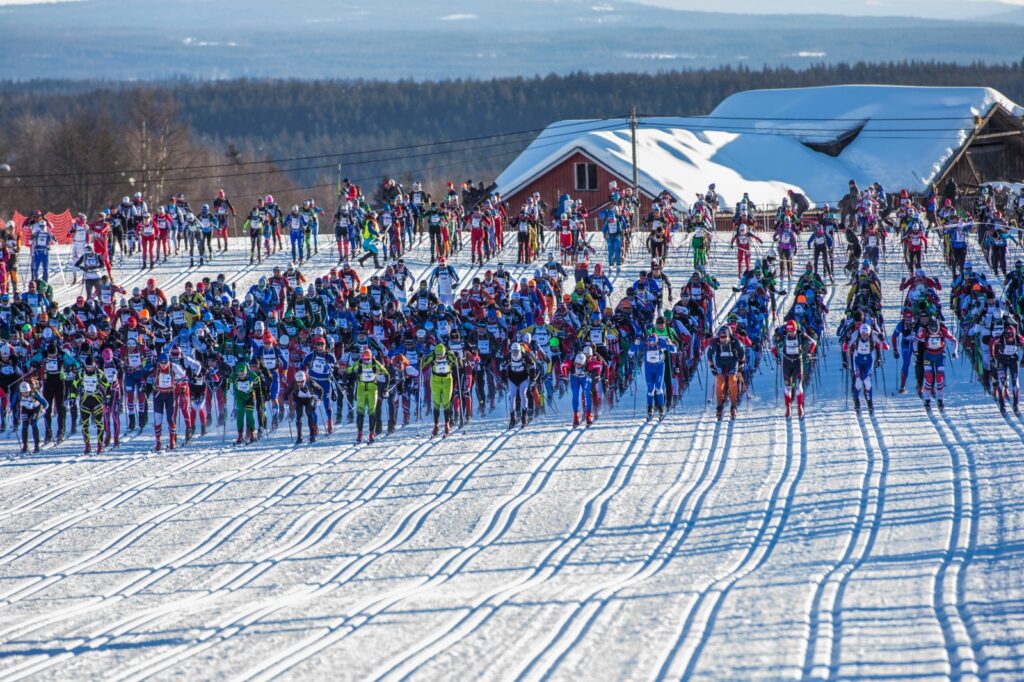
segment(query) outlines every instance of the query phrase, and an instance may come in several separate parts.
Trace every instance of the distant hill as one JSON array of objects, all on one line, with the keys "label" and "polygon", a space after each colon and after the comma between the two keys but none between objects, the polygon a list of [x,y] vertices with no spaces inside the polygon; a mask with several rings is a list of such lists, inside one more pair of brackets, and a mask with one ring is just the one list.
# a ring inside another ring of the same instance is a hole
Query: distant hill
[{"label": "distant hill", "polygon": [[[80,2],[0,7],[0,23],[13,39],[0,43],[0,78],[51,78],[154,79],[181,76],[209,79],[252,77],[411,79],[478,78],[576,72],[632,71],[645,72],[733,65],[806,67],[810,63],[856,62],[862,60],[926,60],[1008,62],[1020,59],[1020,23],[1024,23],[1024,10],[1001,11],[998,23],[969,23],[912,19],[810,15],[743,15],[671,10],[615,0],[529,0],[483,4],[469,0],[447,0],[443,4],[410,0],[374,3],[357,0],[312,0],[285,2],[274,0],[137,0],[84,0]],[[973,4],[964,14],[988,22],[992,3]]]}]

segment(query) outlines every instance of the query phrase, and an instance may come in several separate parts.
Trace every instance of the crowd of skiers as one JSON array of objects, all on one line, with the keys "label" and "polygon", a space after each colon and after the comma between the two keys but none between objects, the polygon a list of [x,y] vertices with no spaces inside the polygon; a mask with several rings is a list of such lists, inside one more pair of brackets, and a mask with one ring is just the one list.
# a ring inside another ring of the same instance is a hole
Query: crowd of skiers
[{"label": "crowd of skiers", "polygon": [[[179,421],[187,441],[233,419],[236,443],[250,442],[285,421],[300,443],[333,433],[345,421],[355,422],[357,443],[424,419],[437,435],[504,405],[511,429],[554,407],[555,397],[570,393],[574,426],[591,423],[602,405],[645,390],[647,418],[662,417],[697,378],[722,419],[727,404],[732,418],[767,360],[783,393],[786,416],[805,413],[805,390],[816,377],[818,359],[832,342],[826,318],[836,288],[835,249],[845,245],[849,284],[842,321],[834,333],[855,408],[873,410],[876,379],[887,350],[900,362],[898,390],[903,393],[913,364],[919,396],[942,409],[946,352],[963,348],[985,389],[1017,411],[1024,268],[1019,260],[1006,276],[1001,298],[964,255],[967,234],[978,229],[981,247],[998,258],[1010,226],[982,200],[975,215],[939,209],[936,225],[925,224],[925,209],[903,192],[888,219],[876,187],[859,192],[852,223],[845,224],[827,203],[812,216],[784,199],[768,234],[756,235],[755,208],[746,195],[735,205],[730,248],[736,248],[738,282],[730,309],[719,311],[714,298],[720,283],[706,271],[720,200],[713,185],[685,210],[668,192],[658,197],[645,217],[632,193],[611,186],[607,204],[593,216],[608,245],[606,266],[618,277],[639,223],[645,228],[649,265],[619,292],[588,241],[586,207],[565,195],[551,213],[539,196],[530,197],[517,213],[496,194],[468,206],[453,188],[437,203],[416,184],[409,193],[388,179],[375,209],[357,187],[345,182],[334,219],[338,267],[308,279],[301,266],[319,249],[321,211],[311,199],[283,213],[268,195],[245,218],[252,263],[278,249],[290,249],[291,266],[274,268],[245,291],[236,291],[222,273],[165,293],[154,279],[129,292],[115,284],[110,257],[140,254],[143,269],[181,249],[198,250],[201,262],[228,248],[227,224],[235,209],[222,193],[194,214],[180,195],[150,212],[140,194],[100,213],[92,223],[80,214],[72,227],[72,264],[85,278],[83,296],[61,309],[48,283],[52,229],[38,212],[26,219],[32,273],[23,291],[18,282],[19,231],[9,224],[3,245],[0,302],[0,428],[18,428],[23,452],[81,429],[86,452],[108,446],[152,423],[156,449],[177,447]],[[883,293],[877,270],[888,243],[901,243],[909,274],[900,287],[901,315],[890,336],[883,315]],[[939,282],[922,270],[929,239],[941,241],[953,278],[948,305],[957,323],[956,335],[946,327]],[[676,290],[664,272],[675,234],[688,233],[694,271]],[[431,265],[418,281],[403,260],[421,233],[429,244]],[[507,249],[517,254],[516,276],[501,264],[483,268]],[[475,274],[460,273],[447,259],[466,249]],[[802,273],[794,280],[794,260],[802,243],[811,251]],[[356,256],[380,270],[364,279],[352,265]]]}]

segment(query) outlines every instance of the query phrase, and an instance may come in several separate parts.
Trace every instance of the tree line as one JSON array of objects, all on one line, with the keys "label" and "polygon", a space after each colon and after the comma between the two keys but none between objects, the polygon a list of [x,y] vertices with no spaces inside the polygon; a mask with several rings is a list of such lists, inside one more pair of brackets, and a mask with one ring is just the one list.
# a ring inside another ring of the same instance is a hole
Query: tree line
[{"label": "tree line", "polygon": [[[804,69],[731,67],[652,74],[610,73],[483,80],[407,81],[295,80],[161,81],[147,84],[77,81],[0,82],[0,163],[11,165],[11,172],[0,174],[0,213],[37,208],[93,210],[111,198],[143,189],[159,199],[168,191],[191,193],[206,199],[222,186],[231,195],[254,199],[258,193],[272,191],[283,204],[308,195],[330,205],[338,173],[371,188],[388,174],[403,182],[420,180],[437,195],[446,181],[491,180],[535,137],[536,130],[558,119],[625,117],[632,105],[645,115],[691,115],[707,113],[731,93],[751,89],[858,83],[946,86],[990,86],[1018,101],[1024,101],[1024,60],[1012,64],[901,62],[819,65]],[[90,172],[120,168],[127,172],[98,176]],[[318,156],[271,164],[266,160]],[[440,146],[433,142],[482,138]],[[489,138],[485,136],[523,130],[520,134]],[[208,167],[174,171],[185,166]]]}]

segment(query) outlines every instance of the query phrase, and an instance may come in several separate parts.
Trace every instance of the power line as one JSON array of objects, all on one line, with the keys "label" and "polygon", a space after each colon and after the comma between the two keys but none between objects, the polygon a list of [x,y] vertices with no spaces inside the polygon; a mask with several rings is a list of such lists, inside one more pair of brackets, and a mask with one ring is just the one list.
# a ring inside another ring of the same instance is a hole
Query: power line
[{"label": "power line", "polygon": [[[163,183],[177,183],[213,179],[219,180],[240,177],[246,177],[316,170],[336,169],[337,164],[331,163],[287,168],[278,168],[201,176],[161,177]],[[415,154],[404,154],[381,159],[368,159],[350,162],[345,166],[350,167],[372,165],[415,158],[460,154],[471,151],[523,144],[519,139],[447,150],[432,151]],[[579,130],[538,138],[545,141],[553,138],[572,137],[585,133],[616,129],[618,123],[584,130]],[[27,190],[48,189],[63,189],[77,187],[79,183],[63,184],[48,183],[43,185],[17,185],[19,189]],[[557,142],[539,145],[541,147],[553,144],[563,144],[561,140]],[[80,174],[87,177],[92,176],[91,171]],[[77,178],[79,174],[72,174]]]},{"label": "power line", "polygon": [[[299,161],[308,161],[332,158],[336,159],[395,151],[456,144],[541,132],[545,130],[576,126],[580,125],[580,121],[571,121],[545,127],[503,132],[486,135],[403,145],[323,154],[287,157],[271,159],[210,164],[199,164],[162,168],[161,172],[188,170],[205,170],[215,168],[288,163]],[[43,178],[76,177],[98,175],[110,175],[152,172],[154,169],[136,168],[92,170],[78,173],[73,172],[18,174],[19,178]],[[588,119],[587,122],[599,122],[613,120],[612,118]],[[283,169],[287,170],[303,170],[301,169]]]}]

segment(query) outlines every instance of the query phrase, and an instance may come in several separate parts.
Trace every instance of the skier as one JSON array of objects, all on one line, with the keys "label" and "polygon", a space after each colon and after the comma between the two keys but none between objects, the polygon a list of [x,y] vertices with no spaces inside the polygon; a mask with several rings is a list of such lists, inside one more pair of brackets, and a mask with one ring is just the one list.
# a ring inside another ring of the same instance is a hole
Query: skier
[{"label": "skier", "polygon": [[156,366],[150,374],[150,379],[153,389],[153,404],[155,437],[156,441],[154,451],[161,451],[161,438],[163,423],[167,421],[169,436],[169,450],[173,450],[176,443],[176,397],[179,383],[186,381],[184,370],[179,366],[171,364],[168,352],[161,352]]},{"label": "skier", "polygon": [[[592,380],[590,374],[586,355],[580,351],[574,358],[569,377],[569,383],[572,396],[573,418],[573,428],[579,426],[580,419],[581,396],[585,414],[587,427],[593,423],[592,388]],[[510,428],[514,427],[515,421],[513,417],[510,421]]]},{"label": "skier", "polygon": [[333,431],[332,397],[335,391],[333,378],[336,362],[335,356],[326,351],[326,339],[319,335],[314,338],[311,351],[306,354],[301,363],[301,368],[308,373],[308,379],[315,383],[320,387],[322,394],[321,398],[326,415],[326,431],[329,436]]},{"label": "skier", "polygon": [[102,453],[105,438],[103,413],[105,403],[110,386],[104,373],[98,371],[92,353],[88,353],[85,358],[83,368],[77,379],[79,391],[79,408],[81,415],[81,426],[84,443],[84,454],[89,454],[91,449],[90,436],[90,421],[95,425],[97,436],[97,454]]},{"label": "skier", "polygon": [[946,341],[951,342],[953,346],[952,357],[957,360],[958,354],[956,339],[944,324],[937,319],[932,319],[927,326],[918,330],[917,337],[923,357],[924,369],[924,407],[930,410],[932,397],[937,398],[937,404],[940,411],[944,409],[942,394],[945,384],[945,375],[944,368]]},{"label": "skier", "polygon": [[804,418],[804,387],[806,366],[810,357],[815,354],[816,344],[814,338],[801,330],[799,324],[794,320],[787,320],[784,326],[777,329],[773,337],[772,353],[781,368],[784,387],[785,417],[790,419],[792,400],[796,397],[798,417]]},{"label": "skier", "polygon": [[1001,412],[1005,414],[1007,399],[1012,395],[1012,405],[1014,413],[1020,415],[1020,405],[1019,372],[1021,349],[1024,339],[1013,324],[1006,324],[1002,336],[994,337],[990,343],[990,356],[994,361],[996,372],[998,398]]},{"label": "skier", "polygon": [[307,380],[306,373],[300,370],[295,373],[294,380],[284,392],[283,399],[287,401],[290,397],[294,410],[297,435],[296,445],[301,445],[303,441],[302,421],[305,416],[309,432],[308,443],[314,443],[318,432],[316,410],[320,403],[323,395],[323,389],[317,384]]},{"label": "skier", "polygon": [[[651,419],[653,415],[653,408],[657,407],[659,414],[659,420],[664,418],[665,404],[665,387],[666,365],[671,354],[676,352],[676,346],[665,337],[651,333],[646,340],[646,345],[643,349],[644,353],[643,366],[647,389],[647,420]],[[636,350],[640,349],[642,345],[638,338],[636,344]]]},{"label": "skier", "polygon": [[444,435],[448,436],[451,430],[453,386],[455,380],[461,381],[459,359],[441,343],[434,345],[433,353],[426,355],[421,361],[421,373],[430,368],[430,380],[429,384],[430,396],[432,401],[434,426],[432,435],[437,436],[439,432],[439,421],[442,410],[445,416]]},{"label": "skier", "polygon": [[379,361],[375,360],[372,351],[368,348],[363,348],[358,361],[349,367],[347,371],[350,375],[354,375],[356,380],[355,396],[356,400],[357,444],[362,442],[364,419],[369,420],[368,443],[374,443],[374,424],[376,419],[377,409],[378,375],[388,376],[387,370]]},{"label": "skier", "polygon": [[739,223],[730,243],[737,249],[737,258],[738,276],[742,277],[743,273],[750,269],[751,257],[751,249],[752,241],[763,243],[762,239],[752,232],[745,223]]},{"label": "skier", "polygon": [[536,367],[533,357],[523,352],[522,345],[518,342],[512,342],[508,356],[503,360],[501,368],[501,377],[503,381],[507,382],[511,396],[510,418],[509,429],[514,428],[517,422],[517,416],[520,415],[521,424],[524,428],[528,422],[527,405],[527,392],[536,374]]},{"label": "skier", "polygon": [[258,374],[251,369],[245,360],[239,360],[236,364],[229,382],[233,387],[234,407],[236,418],[237,437],[234,445],[241,445],[244,439],[247,444],[256,441],[256,423],[255,414],[257,399],[257,395],[260,379]]},{"label": "skier", "polygon": [[437,286],[437,296],[441,303],[450,306],[455,304],[454,290],[458,285],[460,280],[453,266],[447,264],[445,257],[442,256],[437,259],[437,265],[429,277],[428,285],[428,289],[433,290],[435,283]]},{"label": "skier", "polygon": [[726,397],[730,399],[730,418],[735,420],[744,367],[745,354],[741,342],[733,336],[732,329],[727,325],[723,325],[718,332],[717,339],[708,346],[706,353],[711,373],[716,379],[716,416],[719,421],[722,419]]},{"label": "skier", "polygon": [[852,389],[855,411],[860,412],[860,394],[863,390],[869,412],[873,414],[872,370],[876,367],[881,366],[881,352],[884,345],[868,323],[861,323],[857,333],[849,342],[843,344],[842,353],[848,356],[848,364],[852,372]]},{"label": "skier", "polygon": [[33,385],[27,381],[22,381],[19,388],[20,396],[18,400],[18,418],[21,424],[21,431],[22,453],[28,453],[28,432],[31,425],[34,443],[34,452],[38,453],[40,449],[40,438],[38,424],[40,413],[48,407],[48,403]]}]

